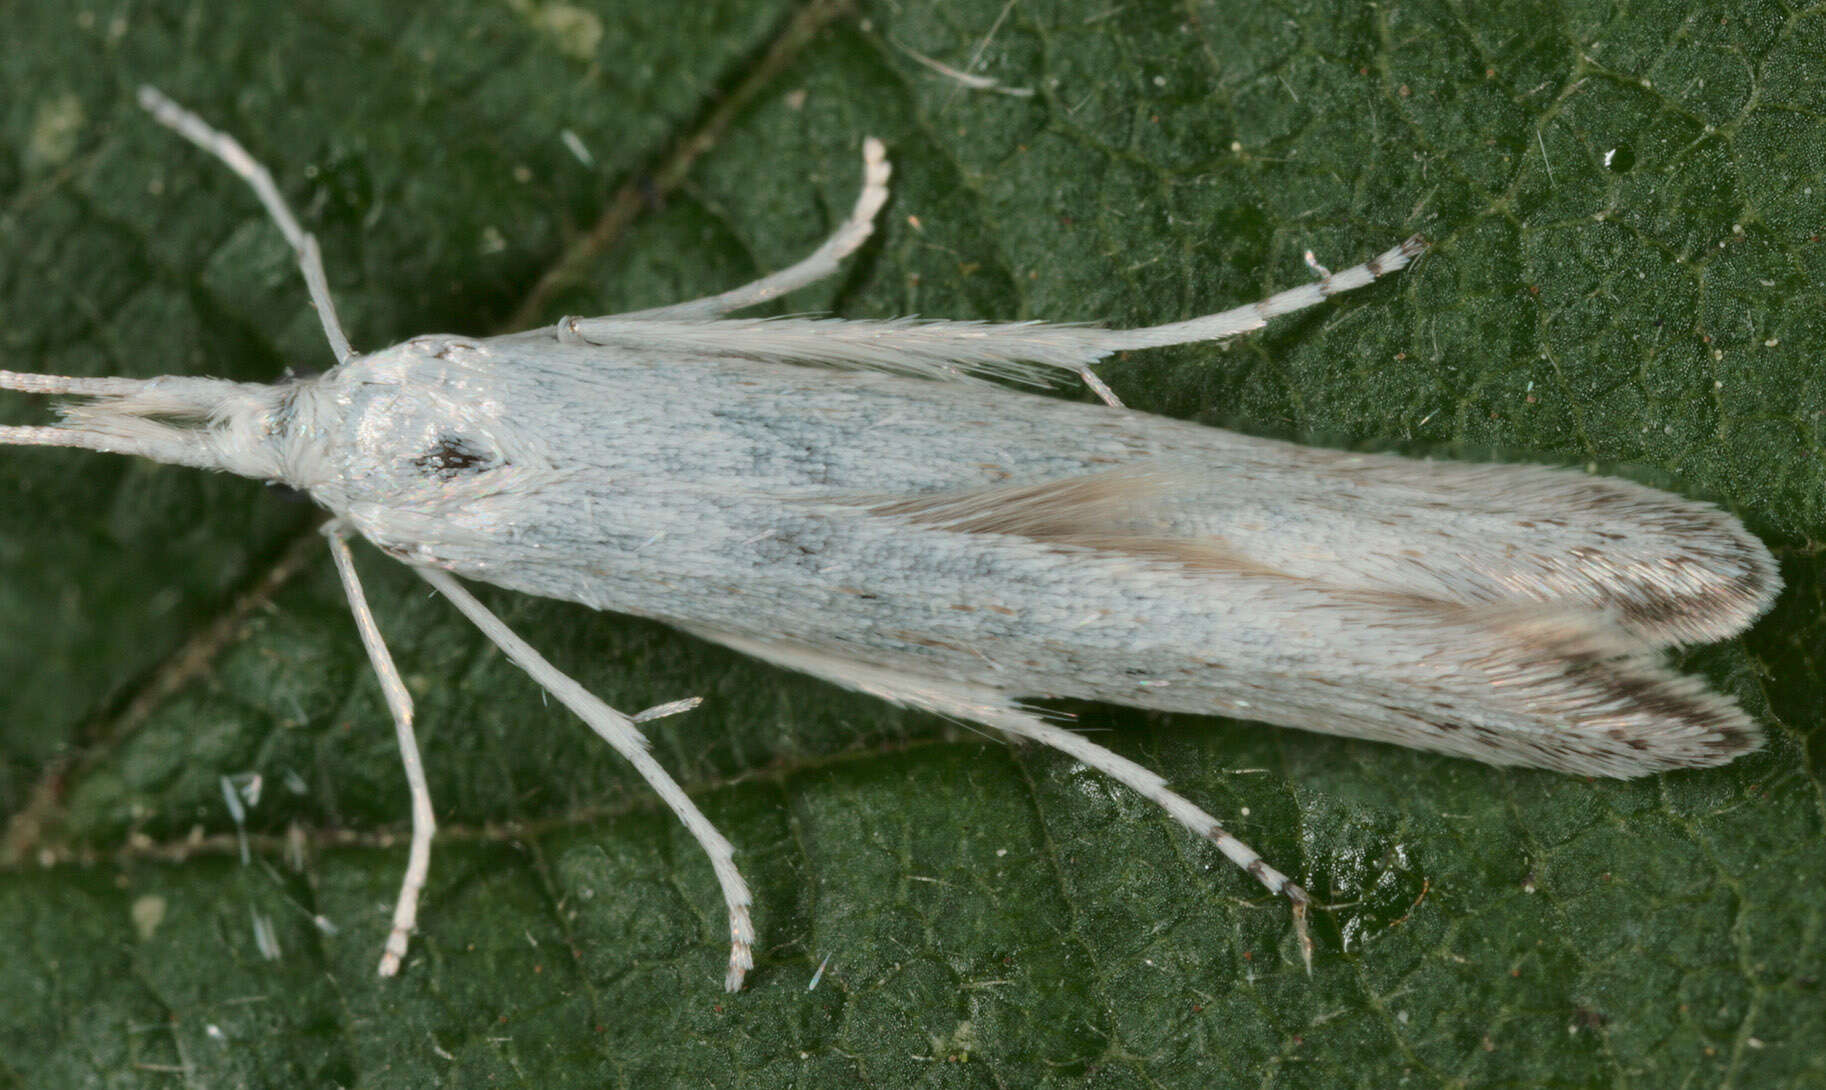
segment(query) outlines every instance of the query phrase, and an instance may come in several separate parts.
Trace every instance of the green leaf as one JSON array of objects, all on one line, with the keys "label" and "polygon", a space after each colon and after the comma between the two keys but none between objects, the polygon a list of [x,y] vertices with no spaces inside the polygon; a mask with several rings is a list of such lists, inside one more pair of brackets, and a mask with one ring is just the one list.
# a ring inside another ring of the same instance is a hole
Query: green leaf
[{"label": "green leaf", "polygon": [[[1687,654],[1682,665],[1742,699],[1770,735],[1767,749],[1723,769],[1604,784],[1233,722],[1081,706],[1081,725],[1174,783],[1323,899],[1314,975],[1301,970],[1285,907],[1152,808],[1068,762],[783,674],[648,623],[495,592],[485,597],[513,626],[610,703],[629,710],[697,694],[702,708],[650,726],[657,754],[733,841],[756,893],[761,963],[740,995],[720,992],[724,924],[709,866],[637,778],[399,566],[362,551],[371,600],[414,692],[441,832],[407,971],[388,982],[373,973],[404,858],[405,790],[385,713],[305,507],[239,480],[67,451],[0,451],[0,801],[19,860],[0,876],[0,1086],[340,1085],[713,1086],[1820,1086],[1826,842],[1819,737],[1826,659],[1823,455],[1826,246],[1826,11],[1784,5],[1072,3],[868,3],[815,37],[727,126],[684,181],[541,315],[604,313],[704,294],[789,262],[822,239],[853,199],[864,133],[888,142],[897,187],[878,236],[841,276],[790,304],[840,314],[1165,323],[1304,280],[1303,250],[1338,268],[1423,230],[1436,246],[1414,270],[1236,343],[1130,354],[1101,373],[1133,406],[1264,435],[1444,457],[1584,463],[1729,504],[1779,552],[1788,591],[1748,637]],[[765,58],[795,9],[782,2],[194,5],[154,2],[89,9],[15,0],[0,79],[0,338],[7,368],[77,374],[207,374],[253,381],[329,362],[288,253],[240,181],[139,114],[132,90],[152,82],[245,141],[318,233],[350,337],[371,349],[426,331],[494,333],[625,185],[655,170]],[[253,770],[265,777],[244,866],[219,778]],[[1000,81],[973,91],[919,63],[915,54]],[[42,420],[40,407],[6,396],[4,421]],[[271,921],[281,958],[260,955],[254,918]]]}]

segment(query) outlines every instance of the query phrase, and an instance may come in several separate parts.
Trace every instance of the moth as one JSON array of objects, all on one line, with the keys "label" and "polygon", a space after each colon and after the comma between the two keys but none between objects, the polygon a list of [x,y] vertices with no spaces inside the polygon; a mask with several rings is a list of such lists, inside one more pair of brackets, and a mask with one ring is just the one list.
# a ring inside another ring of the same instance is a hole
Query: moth
[{"label": "moth", "polygon": [[[544,658],[464,589],[464,579],[650,619],[834,684],[1050,746],[1152,800],[1292,905],[1295,936],[1310,971],[1309,896],[1154,772],[1066,728],[1030,701],[1068,697],[1169,712],[1217,714],[1514,765],[1614,778],[1717,765],[1760,746],[1760,730],[1733,701],[1665,664],[1664,649],[1732,637],[1766,609],[1781,586],[1769,550],[1725,510],[1634,483],[1548,467],[1451,463],[1310,448],[1126,410],[1090,368],[1111,352],[1229,338],[1404,268],[1425,248],[1417,236],[1361,264],[1237,309],[1139,330],[1023,322],[724,317],[826,277],[870,236],[889,191],[884,146],[866,139],[862,190],[848,218],[806,259],[740,288],[690,302],[489,338],[429,334],[365,355],[351,348],[333,307],[316,240],[302,229],[266,170],[235,141],[149,87],[139,103],[246,180],[294,250],[336,362],[328,373],[262,385],[195,377],[95,378],[0,372],[0,389],[72,397],[54,425],[0,427],[0,443],[88,448],[285,483],[329,510],[328,547],[395,724],[411,794],[413,838],[379,973],[397,973],[414,930],[436,825],[413,731],[413,705],[361,590],[348,541],[357,536],[412,568],[540,684],[631,762],[707,853],[727,906],[731,943],[725,986],[736,991],[753,965],[751,898],[731,845],[650,753],[637,720],[604,704]],[[992,382],[1043,383],[1078,376],[1104,404],[1068,402]]]}]

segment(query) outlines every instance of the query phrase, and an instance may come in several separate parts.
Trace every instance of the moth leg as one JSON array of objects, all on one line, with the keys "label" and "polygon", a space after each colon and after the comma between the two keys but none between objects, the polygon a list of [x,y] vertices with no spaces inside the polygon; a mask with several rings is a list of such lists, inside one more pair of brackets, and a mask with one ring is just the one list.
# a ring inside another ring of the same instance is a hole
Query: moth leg
[{"label": "moth leg", "polygon": [[1291,902],[1294,928],[1302,960],[1310,975],[1314,948],[1307,921],[1313,902],[1310,895],[1223,827],[1216,818],[1170,788],[1163,776],[1086,738],[1013,705],[1001,693],[981,691],[837,657],[807,647],[759,640],[710,629],[686,628],[690,632],[769,662],[822,678],[844,688],[867,693],[893,703],[971,721],[1050,746],[1111,777],[1156,804],[1194,834],[1204,838],[1273,893]]},{"label": "moth leg", "polygon": [[[728,910],[732,947],[724,986],[731,992],[739,990],[753,962],[754,931],[749,910],[753,898],[733,859],[734,849],[648,750],[649,742],[628,716],[614,710],[544,658],[466,590],[455,578],[438,569],[416,566],[412,569],[446,597],[518,666],[580,718],[631,763],[692,834],[711,861]],[[657,718],[670,706],[650,710]]]},{"label": "moth leg", "polygon": [[382,977],[396,976],[415,927],[419,897],[427,881],[431,846],[436,826],[428,786],[413,726],[414,704],[373,617],[354,566],[345,525],[334,519],[323,528],[363,644],[396,725],[396,734],[410,794],[412,813],[412,832],[407,865],[378,971]]},{"label": "moth leg", "polygon": [[863,186],[849,217],[812,254],[793,265],[745,285],[719,294],[662,307],[621,314],[616,318],[674,320],[713,317],[765,302],[833,275],[842,260],[861,246],[873,234],[875,218],[889,196],[888,182],[891,171],[882,143],[872,136],[863,140]]},{"label": "moth leg", "polygon": [[1178,344],[1224,339],[1261,328],[1271,319],[1316,305],[1333,296],[1362,287],[1405,267],[1427,247],[1424,237],[1415,235],[1368,261],[1336,273],[1326,273],[1311,283],[1276,293],[1255,303],[1191,320],[1129,330],[1095,331],[1102,334],[1099,344],[1105,353]]},{"label": "moth leg", "polygon": [[1089,365],[1078,368],[1078,376],[1093,395],[1110,407],[1123,409],[1125,406],[1118,396],[1095,372]]},{"label": "moth leg", "polygon": [[1223,828],[1216,818],[1170,788],[1163,776],[1074,732],[1051,723],[1038,716],[1007,705],[989,706],[966,700],[952,711],[1010,734],[1045,744],[1116,780],[1156,804],[1194,834],[1210,841],[1218,850],[1262,884],[1272,894],[1285,897],[1292,905],[1292,917],[1300,954],[1309,975],[1315,946],[1306,921],[1313,901],[1307,892],[1265,861],[1258,853]]},{"label": "moth leg", "polygon": [[1333,295],[1362,287],[1409,264],[1427,245],[1418,235],[1367,262],[1246,306],[1182,322],[1125,330],[1035,322],[997,323],[947,320],[707,319],[685,314],[671,315],[663,322],[628,316],[564,319],[553,332],[560,341],[618,346],[631,351],[662,350],[904,374],[949,381],[993,377],[1044,386],[1067,372],[1083,380],[1109,404],[1120,403],[1088,368],[1113,352],[1223,339],[1256,329],[1272,318],[1310,307]]},{"label": "moth leg", "polygon": [[138,91],[138,102],[154,119],[220,160],[250,186],[295,253],[311,299],[336,361],[340,364],[355,355],[336,312],[328,286],[317,241],[300,226],[266,168],[253,158],[234,138],[218,130],[153,87],[143,84]]}]

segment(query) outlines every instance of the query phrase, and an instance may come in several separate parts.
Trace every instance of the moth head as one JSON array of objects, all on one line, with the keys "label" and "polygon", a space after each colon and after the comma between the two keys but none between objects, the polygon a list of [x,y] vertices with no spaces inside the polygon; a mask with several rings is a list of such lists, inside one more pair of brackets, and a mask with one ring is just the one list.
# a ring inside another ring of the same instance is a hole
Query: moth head
[{"label": "moth head", "polygon": [[529,460],[523,429],[504,417],[495,380],[480,355],[486,352],[481,343],[453,337],[420,337],[367,356],[359,356],[302,386],[295,403],[292,477],[335,511],[360,504],[435,506],[448,502],[460,503],[487,489],[493,474]]},{"label": "moth head", "polygon": [[367,356],[356,356],[323,375],[267,385],[182,376],[145,379],[71,377],[0,371],[0,389],[73,398],[56,406],[61,418],[54,424],[0,427],[0,444],[74,447],[139,456],[164,463],[219,470],[296,487],[338,512],[359,503],[462,501],[471,486],[512,463],[540,463],[492,397],[487,367],[476,366],[479,342],[425,336]]}]

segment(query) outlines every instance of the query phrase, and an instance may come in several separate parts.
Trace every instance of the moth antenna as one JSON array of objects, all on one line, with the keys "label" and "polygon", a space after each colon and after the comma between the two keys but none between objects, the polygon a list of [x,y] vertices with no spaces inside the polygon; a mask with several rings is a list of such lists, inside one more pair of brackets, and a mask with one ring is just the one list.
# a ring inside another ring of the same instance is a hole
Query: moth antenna
[{"label": "moth antenna", "polygon": [[153,87],[143,84],[138,91],[138,103],[157,121],[215,157],[248,183],[295,253],[311,299],[335,359],[339,364],[356,356],[343,329],[331,297],[316,238],[302,229],[267,169],[234,138],[218,130]]}]

